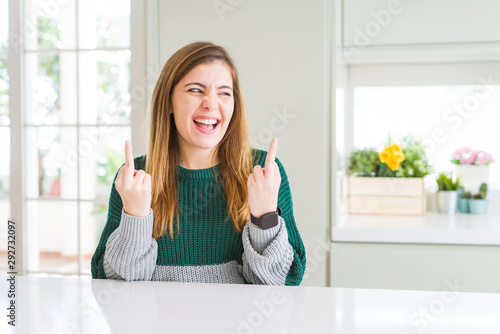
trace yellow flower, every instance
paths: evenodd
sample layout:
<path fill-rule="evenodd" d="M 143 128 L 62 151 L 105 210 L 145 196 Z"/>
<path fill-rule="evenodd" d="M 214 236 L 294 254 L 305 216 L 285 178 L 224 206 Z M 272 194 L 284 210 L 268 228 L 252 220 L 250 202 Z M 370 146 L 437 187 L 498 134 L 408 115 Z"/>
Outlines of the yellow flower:
<path fill-rule="evenodd" d="M 379 157 L 381 161 L 387 165 L 390 169 L 394 171 L 399 169 L 400 167 L 400 163 L 405 160 L 405 156 L 401 149 L 399 145 L 395 144 L 393 144 L 385 148 L 383 152 L 379 153 Z"/>

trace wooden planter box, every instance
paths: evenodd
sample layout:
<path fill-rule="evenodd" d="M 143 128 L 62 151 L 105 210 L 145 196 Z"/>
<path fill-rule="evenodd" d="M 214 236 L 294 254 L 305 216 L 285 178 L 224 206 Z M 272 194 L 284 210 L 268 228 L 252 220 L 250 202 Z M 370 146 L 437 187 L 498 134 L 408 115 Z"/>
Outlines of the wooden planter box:
<path fill-rule="evenodd" d="M 426 211 L 426 195 L 423 178 L 407 178 L 385 177 L 361 177 L 351 176 L 349 179 L 349 193 L 348 198 L 349 214 L 356 214 L 397 215 L 423 215 Z"/>

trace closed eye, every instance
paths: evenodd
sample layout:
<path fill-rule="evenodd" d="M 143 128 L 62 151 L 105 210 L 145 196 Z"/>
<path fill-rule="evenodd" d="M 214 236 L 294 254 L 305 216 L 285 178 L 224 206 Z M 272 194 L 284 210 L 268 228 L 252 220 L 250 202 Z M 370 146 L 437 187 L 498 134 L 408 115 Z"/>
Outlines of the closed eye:
<path fill-rule="evenodd" d="M 224 95 L 230 97 L 231 95 L 231 93 L 225 92 L 221 92 L 220 95 Z"/>

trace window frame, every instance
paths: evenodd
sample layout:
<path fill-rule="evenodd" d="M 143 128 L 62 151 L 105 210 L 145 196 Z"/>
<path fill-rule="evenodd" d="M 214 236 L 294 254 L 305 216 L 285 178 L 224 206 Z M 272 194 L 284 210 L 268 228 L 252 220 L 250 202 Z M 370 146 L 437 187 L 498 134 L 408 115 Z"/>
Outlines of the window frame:
<path fill-rule="evenodd" d="M 26 133 L 27 129 L 34 126 L 26 123 L 25 96 L 23 89 L 25 56 L 27 52 L 23 45 L 23 29 L 25 0 L 9 0 L 9 31 L 8 64 L 9 82 L 10 150 L 11 154 L 10 169 L 10 217 L 16 224 L 16 271 L 18 275 L 26 275 L 27 246 L 24 242 L 27 236 L 25 220 L 27 216 L 26 207 L 29 199 L 26 195 L 26 141 Z M 148 95 L 146 75 L 146 3 L 130 0 L 130 48 L 112 48 L 113 51 L 130 50 L 130 99 L 131 109 L 130 124 L 121 125 L 130 127 L 133 147 L 136 155 L 144 154 L 145 148 L 145 132 L 144 125 L 148 103 L 147 99 Z M 81 199 L 78 191 L 78 198 L 70 200 L 77 204 L 78 208 L 77 220 L 78 246 L 78 276 L 87 276 L 82 271 L 81 219 L 80 210 L 80 204 L 89 200 Z M 83 125 L 77 120 L 76 124 L 77 138 L 81 136 L 80 129 L 86 126 L 98 126 L 94 125 Z M 76 275 L 73 273 L 47 272 L 43 270 L 43 274 L 66 275 Z M 78 59 L 79 54 L 89 50 L 79 49 L 77 44 L 75 50 Z M 96 51 L 111 49 L 96 47 Z M 75 79 L 78 83 L 79 77 L 78 70 Z M 78 2 L 83 0 L 76 0 L 76 10 L 78 10 Z M 76 26 L 78 37 L 78 16 Z M 80 182 L 78 165 L 78 183 Z M 14 154 L 14 152 L 21 152 L 21 154 Z M 41 273 L 29 271 L 34 274 Z"/>

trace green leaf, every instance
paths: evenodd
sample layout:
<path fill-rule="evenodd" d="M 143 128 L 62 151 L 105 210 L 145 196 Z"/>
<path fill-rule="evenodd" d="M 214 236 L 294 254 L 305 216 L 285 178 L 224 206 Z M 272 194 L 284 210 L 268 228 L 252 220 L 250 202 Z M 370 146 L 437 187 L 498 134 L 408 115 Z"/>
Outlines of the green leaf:
<path fill-rule="evenodd" d="M 441 191 L 455 191 L 459 190 L 460 186 L 460 177 L 456 178 L 456 180 L 453 180 L 453 173 L 440 173 L 437 178 L 436 180 L 438 185 L 438 189 Z"/>
<path fill-rule="evenodd" d="M 379 166 L 381 163 L 379 159 L 378 152 L 371 148 L 369 149 L 362 149 L 352 152 L 349 159 L 350 163 L 348 168 L 349 174 L 355 174 L 358 176 L 368 176 L 372 177 L 374 176 L 378 176 L 379 172 Z"/>

